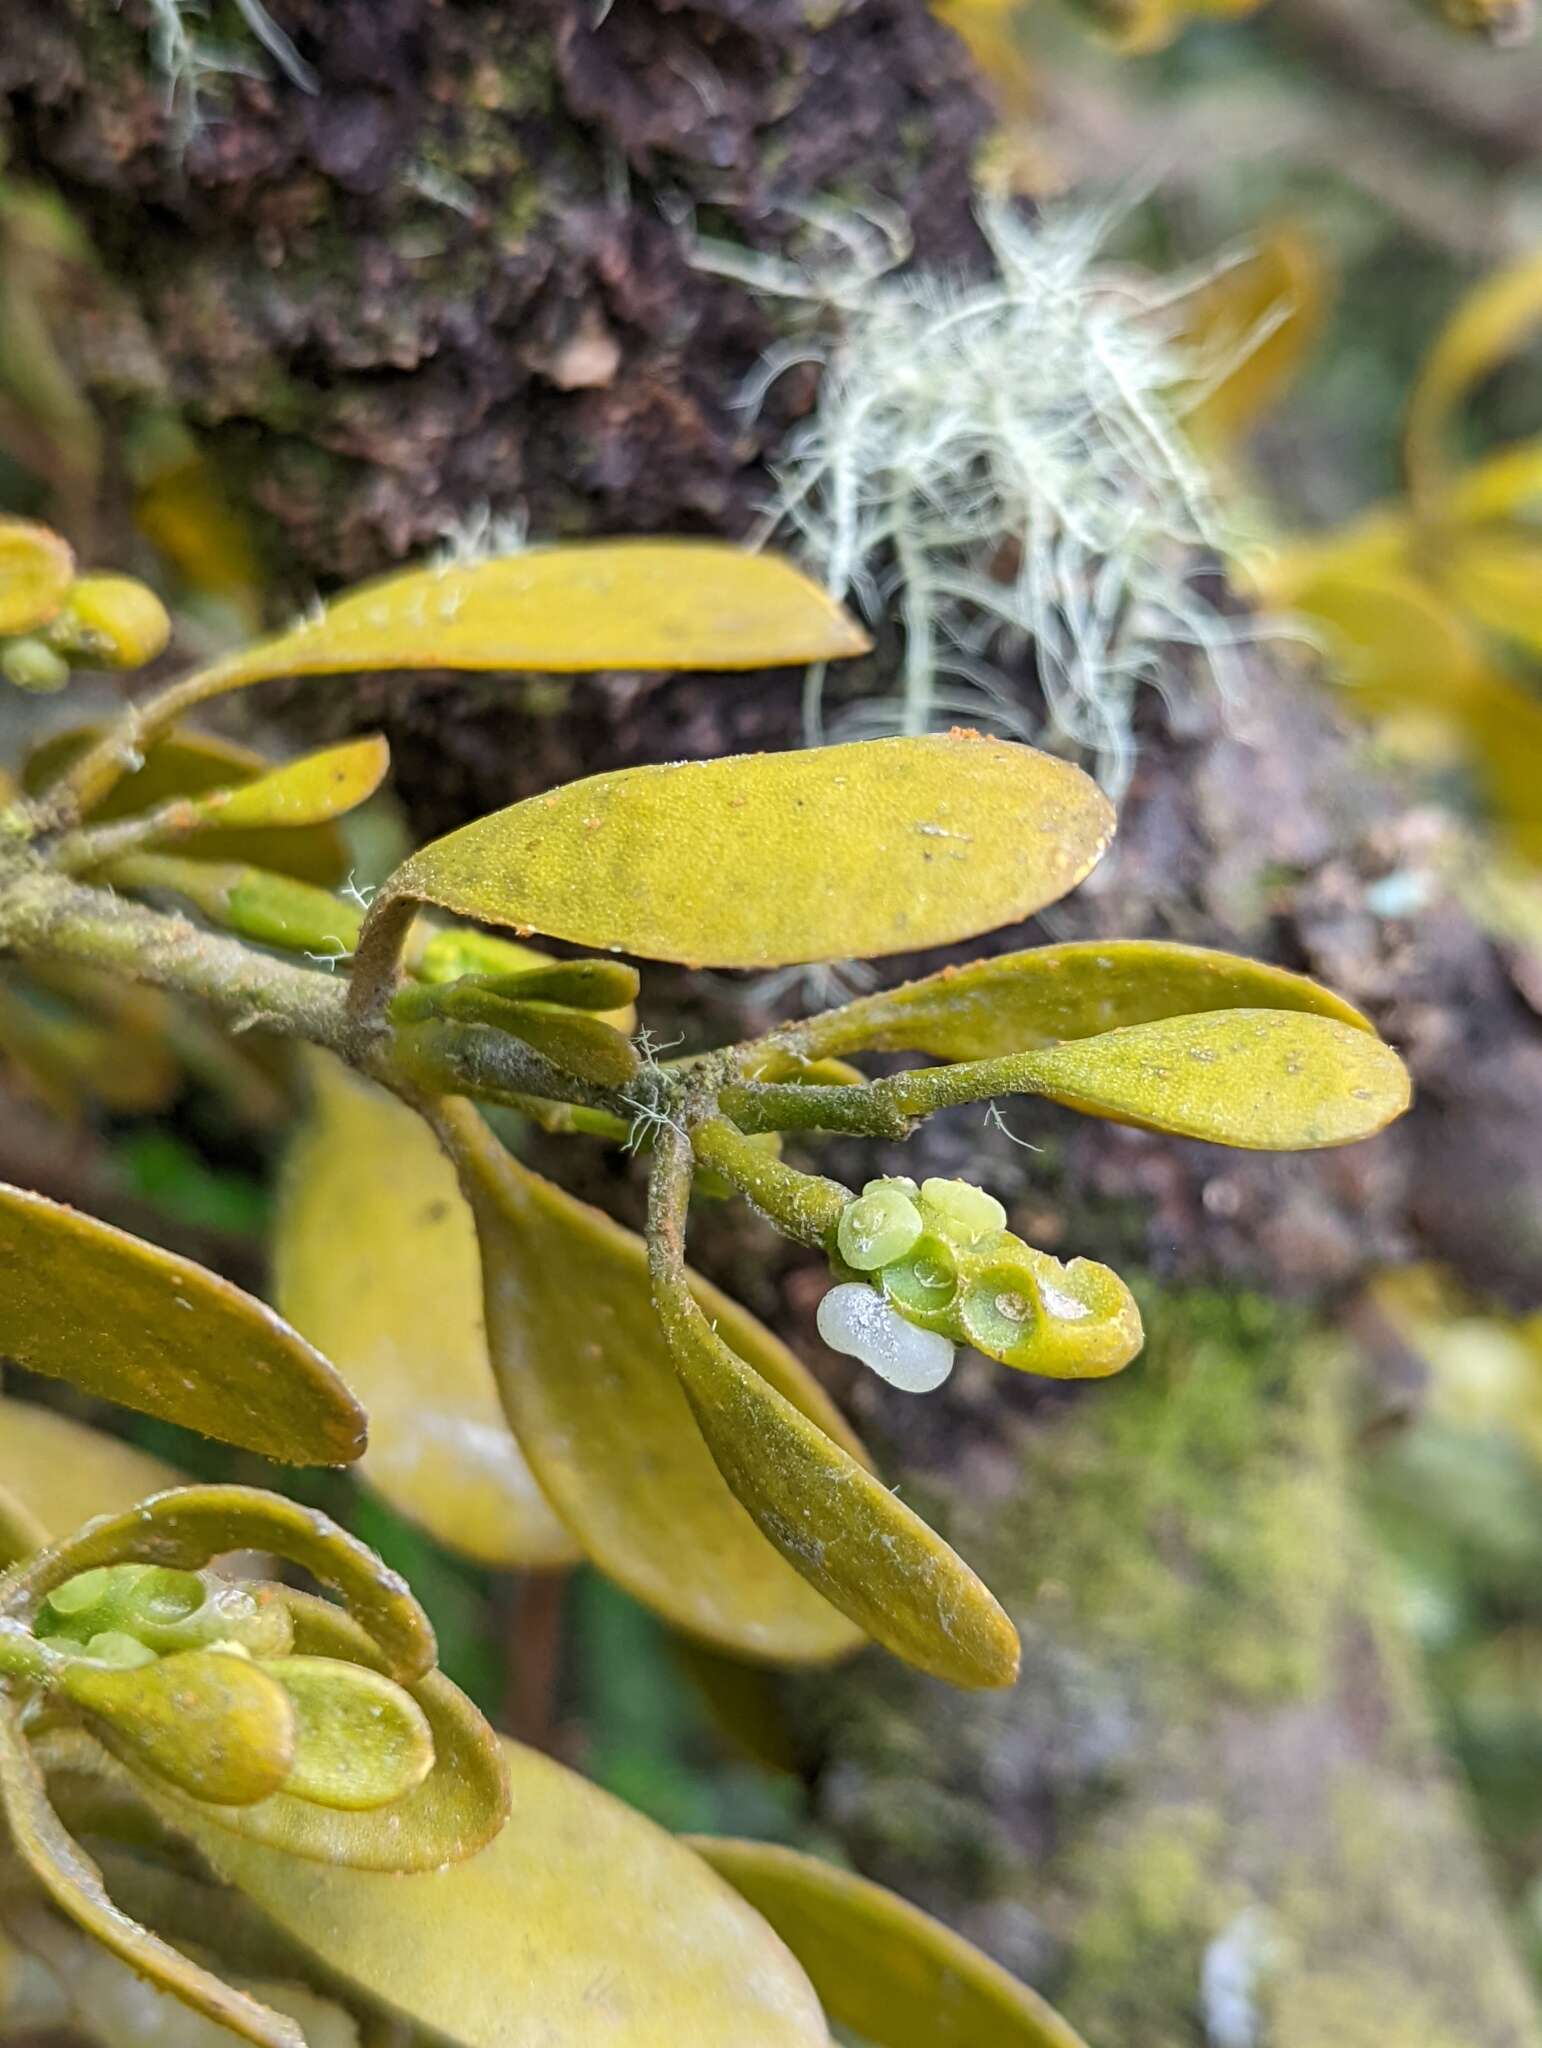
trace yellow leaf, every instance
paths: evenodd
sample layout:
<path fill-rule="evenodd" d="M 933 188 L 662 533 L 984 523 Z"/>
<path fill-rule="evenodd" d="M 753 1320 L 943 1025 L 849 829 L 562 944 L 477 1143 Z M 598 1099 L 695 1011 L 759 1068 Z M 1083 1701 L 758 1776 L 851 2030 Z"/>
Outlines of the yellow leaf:
<path fill-rule="evenodd" d="M 288 1463 L 337 1464 L 357 1457 L 364 1447 L 364 1417 L 341 1380 L 321 1356 L 260 1302 L 206 1269 L 36 1194 L 0 1184 L 0 1353 L 47 1377 L 66 1379 L 87 1392 Z"/>
<path fill-rule="evenodd" d="M 433 1766 L 389 1805 L 349 1811 L 339 1799 L 317 1804 L 316 1792 L 282 1790 L 256 1804 L 221 1806 L 192 1802 L 166 1786 L 140 1784 L 158 1818 L 205 1841 L 207 1828 L 277 1853 L 281 1858 L 398 1875 L 438 1870 L 476 1856 L 504 1827 L 510 1809 L 507 1777 L 496 1737 L 476 1709 L 440 1671 L 428 1671 L 404 1684 L 411 1708 L 427 1727 L 429 1743 L 416 1754 Z M 336 1659 L 381 1675 L 385 1664 L 376 1646 L 350 1618 L 329 1603 L 284 1589 L 300 1660 Z M 274 1674 L 284 1681 L 282 1662 Z"/>
<path fill-rule="evenodd" d="M 784 1563 L 729 1492 L 697 1431 L 651 1308 L 646 1252 L 640 1238 L 526 1170 L 505 1151 L 469 1104 L 450 1103 L 445 1122 L 475 1213 L 481 1242 L 490 1350 L 509 1419 L 535 1475 L 590 1559 L 638 1599 L 676 1626 L 739 1654 L 790 1663 L 824 1662 L 855 1647 L 858 1634 Z M 859 1450 L 825 1394 L 783 1345 L 737 1305 L 698 1279 L 697 1288 L 710 1313 L 782 1392 L 826 1432 Z"/>
<path fill-rule="evenodd" d="M 829 2019 L 861 2036 L 873 2048 L 1064 2048 L 1086 2048 L 1079 2035 L 1039 1995 L 935 1918 L 877 1884 L 797 1850 L 766 1842 L 689 1835 L 687 1842 L 769 1922 L 807 1972 Z"/>
<path fill-rule="evenodd" d="M 1276 1010 L 1231 1009 L 1140 1024 L 1021 1056 L 1020 1086 L 1088 1114 L 1213 1143 L 1262 1150 L 1314 1149 L 1355 1142 L 1379 1131 L 1408 1108 L 1411 1091 L 1407 1072 L 1395 1053 L 1374 1035 L 1330 1017 Z"/>
<path fill-rule="evenodd" d="M 828 2035 L 816 1998 L 796 1963 L 759 1917 L 684 1846 L 555 1762 L 512 1743 L 503 1744 L 517 1820 L 471 1861 L 411 1878 L 310 1865 L 188 1819 L 187 1830 L 216 1871 L 354 1992 L 457 2048 L 544 2048 L 560 2042 L 639 2048 L 826 2048 Z"/>
<path fill-rule="evenodd" d="M 1450 717 L 1474 686 L 1482 670 L 1481 652 L 1457 613 L 1441 595 L 1396 566 L 1373 567 L 1353 562 L 1342 570 L 1326 564 L 1291 590 L 1289 604 L 1321 628 L 1336 678 L 1352 692 L 1359 708 L 1369 713 L 1397 712 L 1410 706 Z"/>
<path fill-rule="evenodd" d="M 488 1355 L 475 1225 L 449 1160 L 423 1119 L 395 1098 L 355 1077 L 326 1053 L 307 1057 L 311 1107 L 282 1176 L 275 1242 L 275 1298 L 284 1314 L 331 1358 L 369 1411 L 370 1444 L 358 1472 L 387 1502 L 449 1546 L 493 1567 L 544 1568 L 573 1562 L 578 1553 L 571 1537 L 546 1502 L 505 1421 Z"/>
<path fill-rule="evenodd" d="M 27 634 L 55 617 L 63 604 L 74 573 L 74 556 L 67 543 L 49 528 L 31 521 L 0 517 L 0 636 Z"/>
<path fill-rule="evenodd" d="M 1282 223 L 1265 232 L 1247 258 L 1222 270 L 1185 303 L 1180 341 L 1210 379 L 1202 397 L 1185 415 L 1190 431 L 1207 446 L 1224 450 L 1239 441 L 1280 398 L 1299 373 L 1321 330 L 1329 282 L 1319 245 L 1298 225 Z"/>
<path fill-rule="evenodd" d="M 1168 1017 L 1233 1008 L 1273 1008 L 1331 1016 L 1364 1031 L 1373 1028 L 1363 1014 L 1326 987 L 1276 966 L 1211 949 L 1153 940 L 1072 942 L 988 958 L 854 1001 L 794 1028 L 797 1044 L 816 1057 L 867 1050 L 912 1050 L 954 1061 L 988 1058 Z"/>
<path fill-rule="evenodd" d="M 135 1769 L 177 1787 L 199 1801 L 248 1805 L 269 1797 L 284 1784 L 295 1758 L 296 1716 L 283 1688 L 266 1668 L 246 1658 L 218 1650 L 198 1650 L 162 1657 L 132 1669 L 117 1669 L 72 1658 L 59 1674 L 59 1692 L 90 1715 L 108 1749 Z"/>
<path fill-rule="evenodd" d="M 787 562 L 717 542 L 629 540 L 554 545 L 467 565 L 438 565 L 394 575 L 340 596 L 312 619 L 222 659 L 184 686 L 184 704 L 275 677 L 388 669 L 456 669 L 571 673 L 597 670 L 746 669 L 851 657 L 866 650 L 869 641 L 838 604 Z"/>
<path fill-rule="evenodd" d="M 1443 537 L 1439 581 L 1451 600 L 1465 613 L 1491 633 L 1520 644 L 1532 657 L 1542 655 L 1542 531 L 1492 527 L 1479 530 L 1452 530 Z"/>
<path fill-rule="evenodd" d="M 918 1668 L 964 1688 L 1002 1687 L 1018 1677 L 1019 1645 L 1015 1629 L 986 1586 L 934 1531 L 730 1348 L 697 1305 L 660 1297 L 659 1310 L 673 1359 L 699 1428 L 726 1482 L 766 1536 L 817 1591 L 879 1643 Z"/>
<path fill-rule="evenodd" d="M 630 769 L 588 778 L 478 821 L 416 853 L 381 887 L 360 950 L 404 926 L 417 903 L 437 904 L 462 915 L 606 949 L 700 966 L 761 967 L 914 950 L 946 943 L 1025 917 L 1075 887 L 1105 850 L 1114 827 L 1113 811 L 1094 783 L 1072 765 L 1017 744 L 959 733 Z"/>
<path fill-rule="evenodd" d="M 113 1436 L 38 1405 L 0 1396 L 0 1484 L 33 1514 L 49 1537 L 66 1536 L 98 1514 L 119 1512 L 148 1497 L 180 1484 L 180 1476 L 172 1467 Z"/>
<path fill-rule="evenodd" d="M 108 1896 L 97 1866 L 64 1829 L 48 1799 L 42 1777 L 10 1699 L 0 1691 L 0 1803 L 12 1847 L 52 1903 L 87 1934 L 153 1984 L 259 2048 L 307 2048 L 300 2030 L 294 2023 L 222 1981 L 124 1914 Z"/>
<path fill-rule="evenodd" d="M 142 765 L 123 778 L 93 812 L 93 823 L 102 824 L 151 811 L 173 799 L 251 783 L 267 774 L 272 765 L 264 756 L 218 736 L 176 729 L 146 746 Z M 183 857 L 252 865 L 326 887 L 345 879 L 350 865 L 342 837 L 331 823 L 302 828 L 251 829 L 236 835 L 226 823 L 219 831 L 193 835 L 179 844 Z M 57 732 L 39 743 L 28 755 L 23 773 L 26 793 L 39 796 L 107 732 L 106 726 L 88 725 Z"/>
<path fill-rule="evenodd" d="M 202 794 L 187 801 L 189 831 L 202 827 L 223 832 L 248 828 L 290 828 L 317 825 L 341 817 L 376 793 L 389 768 L 389 748 L 384 738 L 376 735 L 334 746 L 273 768 L 255 779 Z"/>
<path fill-rule="evenodd" d="M 1526 344 L 1542 321 L 1542 255 L 1532 254 L 1483 280 L 1464 300 L 1427 355 L 1408 408 L 1405 426 L 1404 453 L 1410 496 L 1422 513 L 1439 517 L 1446 513 L 1452 478 L 1449 444 L 1452 416 L 1480 381 Z"/>

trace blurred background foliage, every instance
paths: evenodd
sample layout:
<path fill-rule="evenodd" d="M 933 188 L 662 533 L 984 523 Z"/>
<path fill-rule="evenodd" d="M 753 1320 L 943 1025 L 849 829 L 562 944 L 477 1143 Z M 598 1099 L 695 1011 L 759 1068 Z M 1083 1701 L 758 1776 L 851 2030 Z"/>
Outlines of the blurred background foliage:
<path fill-rule="evenodd" d="M 1174 326 L 1217 370 L 1190 423 L 1199 448 L 1226 481 L 1241 568 L 1283 661 L 1313 665 L 1365 727 L 1367 745 L 1416 763 L 1429 807 L 1431 859 L 1452 866 L 1509 952 L 1521 996 L 1542 1009 L 1542 40 L 1528 37 L 1527 0 L 1066 0 L 935 0 L 986 70 L 1001 122 L 978 167 L 982 186 L 1033 202 L 1091 193 L 1107 201 L 1113 258 L 1189 281 Z M 1542 1319 L 1468 1297 L 1456 1275 L 1407 1270 L 1382 1276 L 1355 1316 L 1385 1402 L 1365 1420 L 1364 1487 L 1522 1941 L 1542 1978 Z M 500 1576 L 453 1557 L 343 1476 L 285 1474 L 284 1486 L 334 1513 L 408 1574 L 434 1616 L 448 1673 L 517 1735 L 554 1751 L 670 1827 L 808 1840 L 796 1772 L 760 1676 L 668 1640 L 659 1622 L 594 1574 Z M 256 1285 L 292 1082 L 282 1063 L 120 990 L 0 986 L 0 1175 L 86 1206 Z M 123 418 L 74 377 L 70 333 L 99 299 L 87 235 L 60 200 L 0 171 L 0 508 L 79 526 L 105 468 L 134 478 L 141 562 L 176 602 L 183 646 L 218 645 L 255 621 L 261 577 L 252 538 L 183 424 L 169 413 Z M 261 1462 L 134 1419 L 125 1433 L 193 1475 L 271 1480 Z M 362 879 L 383 871 L 402 846 L 391 812 L 378 802 L 347 854 Z M 0 703 L 0 755 L 15 758 L 23 706 Z M 1416 915 L 1425 883 L 1412 871 L 1380 883 Z M 7 1389 L 68 1407 L 74 1397 L 8 1376 Z"/>

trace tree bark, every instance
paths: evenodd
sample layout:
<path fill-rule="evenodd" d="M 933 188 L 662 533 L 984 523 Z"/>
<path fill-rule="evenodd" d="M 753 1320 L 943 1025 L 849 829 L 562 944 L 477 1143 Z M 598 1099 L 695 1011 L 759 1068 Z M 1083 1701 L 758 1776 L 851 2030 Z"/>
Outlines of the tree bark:
<path fill-rule="evenodd" d="M 1542 1261 L 1542 1042 L 1502 959 L 1441 888 L 1424 818 L 1381 789 L 1305 683 L 1261 661 L 1245 722 L 1175 737 L 1152 710 L 1118 849 L 1098 883 L 1053 922 L 1055 936 L 1152 933 L 1236 945 L 1314 970 L 1369 1006 L 1416 1067 L 1419 1109 L 1383 1141 L 1307 1161 L 1225 1154 L 1033 1110 L 1008 1118 L 1033 1153 L 971 1119 L 939 1118 L 922 1142 L 928 1170 L 963 1169 L 1003 1191 L 1025 1236 L 1144 1270 L 1154 1341 L 1122 1383 L 1051 1391 L 971 1361 L 927 1403 L 836 1377 L 914 1500 L 934 1512 L 1023 1623 L 1026 1676 L 1010 1695 L 960 1699 L 873 1655 L 789 1699 L 809 1745 L 818 1809 L 863 1866 L 921 1898 L 1056 1995 L 1098 2048 L 1534 2048 L 1541 2036 L 1355 1521 L 1352 1435 L 1373 1392 L 1300 1306 L 1341 1298 L 1376 1261 L 1438 1255 L 1510 1297 L 1534 1296 Z M 987 119 L 960 48 L 918 0 L 485 0 L 273 0 L 271 10 L 319 81 L 313 96 L 278 74 L 217 82 L 204 129 L 180 147 L 149 54 L 150 0 L 9 0 L 0 75 L 8 174 L 45 180 L 89 227 L 104 274 L 59 342 L 113 431 L 156 408 L 177 411 L 260 515 L 276 608 L 419 550 L 476 507 L 525 512 L 535 533 L 747 530 L 765 484 L 765 459 L 812 387 L 790 376 L 753 421 L 732 400 L 774 331 L 753 295 L 691 266 L 688 223 L 774 252 L 829 193 L 902 205 L 920 258 L 954 265 L 974 250 L 968 171 Z M 415 823 L 431 831 L 573 774 L 625 762 L 797 741 L 797 678 L 598 678 L 563 690 L 383 680 L 294 692 L 288 715 L 314 725 L 386 724 Z M 703 1258 L 755 1308 L 809 1336 L 819 1276 L 729 1207 L 703 1229 Z M 740 1028 L 755 992 L 651 974 L 652 1017 Z M 1430 901 L 1412 923 L 1376 915 L 1366 889 L 1389 873 L 1414 876 Z M 126 479 L 107 472 L 89 515 L 127 549 Z M 562 1165 L 634 1200 L 615 1163 L 567 1152 Z M 867 1149 L 846 1155 L 857 1178 L 916 1157 Z"/>

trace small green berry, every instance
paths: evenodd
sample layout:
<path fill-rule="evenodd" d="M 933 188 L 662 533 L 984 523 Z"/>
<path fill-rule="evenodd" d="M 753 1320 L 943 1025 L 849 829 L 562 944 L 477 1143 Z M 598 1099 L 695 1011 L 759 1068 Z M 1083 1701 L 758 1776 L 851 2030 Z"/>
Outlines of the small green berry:
<path fill-rule="evenodd" d="M 839 1220 L 836 1239 L 841 1258 L 853 1269 L 864 1272 L 875 1271 L 906 1255 L 923 1232 L 920 1212 L 908 1195 L 893 1187 L 871 1182 L 865 1193 L 847 1205 Z"/>
<path fill-rule="evenodd" d="M 92 1636 L 84 1646 L 84 1654 L 94 1661 L 118 1669 L 134 1669 L 156 1661 L 156 1653 L 135 1637 L 122 1631 L 108 1630 Z"/>
<path fill-rule="evenodd" d="M 923 1183 L 920 1193 L 924 1214 L 933 1228 L 962 1243 L 968 1244 L 1003 1229 L 1006 1223 L 1006 1211 L 998 1200 L 979 1187 L 964 1181 L 930 1177 Z"/>
<path fill-rule="evenodd" d="M 907 1255 L 884 1266 L 879 1277 L 885 1297 L 902 1316 L 921 1327 L 956 1336 L 955 1308 L 959 1279 L 955 1249 L 946 1239 L 926 1230 L 917 1239 Z"/>

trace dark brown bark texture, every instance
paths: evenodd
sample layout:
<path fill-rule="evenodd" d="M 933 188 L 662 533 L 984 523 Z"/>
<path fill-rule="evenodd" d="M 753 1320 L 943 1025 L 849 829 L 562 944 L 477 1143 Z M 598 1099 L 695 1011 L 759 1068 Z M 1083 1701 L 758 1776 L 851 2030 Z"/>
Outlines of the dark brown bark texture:
<path fill-rule="evenodd" d="M 1046 1111 L 1008 1109 L 1021 1148 L 971 1114 L 939 1119 L 920 1142 L 927 1170 L 963 1170 L 1003 1191 L 1025 1236 L 1147 1273 L 1154 1343 L 1124 1384 L 1065 1393 L 970 1365 L 925 1403 L 840 1381 L 894 1467 L 1000 1589 L 1025 1628 L 1025 1681 L 1008 1697 L 960 1701 L 874 1657 L 794 1697 L 822 1812 L 864 1866 L 923 1898 L 1062 1996 L 1099 2048 L 1531 2048 L 1536 2028 L 1353 1525 L 1350 1437 L 1382 1395 L 1286 1310 L 1236 1298 L 1238 1288 L 1322 1305 L 1386 1260 L 1437 1257 L 1514 1302 L 1542 1294 L 1542 1032 L 1508 963 L 1437 878 L 1430 817 L 1378 782 L 1309 679 L 1262 655 L 1241 711 L 1202 710 L 1181 735 L 1151 706 L 1118 846 L 1098 881 L 1036 930 L 1059 937 L 1151 934 L 1241 947 L 1316 972 L 1371 1009 L 1416 1070 L 1418 1108 L 1385 1139 L 1337 1154 L 1288 1161 L 1179 1145 Z M 11 171 L 48 181 L 89 225 L 107 280 L 67 344 L 108 420 L 173 406 L 260 515 L 277 607 L 420 550 L 476 505 L 526 512 L 533 532 L 746 532 L 766 491 L 768 456 L 813 387 L 792 375 L 753 418 L 733 398 L 783 317 L 690 262 L 691 227 L 774 251 L 796 236 L 812 200 L 880 196 L 904 206 L 920 260 L 958 265 L 975 253 L 968 172 L 988 119 L 960 48 L 918 0 L 500 0 L 272 0 L 321 87 L 312 97 L 279 76 L 226 80 L 206 126 L 179 152 L 148 52 L 149 0 L 9 0 L 0 30 L 0 99 Z M 416 826 L 433 831 L 577 773 L 629 762 L 797 742 L 796 676 L 580 681 L 363 680 L 291 691 L 280 713 L 308 733 L 383 724 Z M 701 1257 L 762 1312 L 809 1338 L 819 1276 L 732 1206 L 702 1212 Z M 764 1022 L 763 991 L 667 973 L 649 977 L 646 1015 L 664 1038 Z M 618 1162 L 565 1151 L 556 1168 L 625 1207 L 636 1195 Z M 844 1178 L 915 1166 L 916 1150 L 828 1148 Z M 1427 887 L 1417 918 L 1378 914 L 1388 876 Z M 116 478 L 97 509 L 103 535 L 124 533 Z"/>

